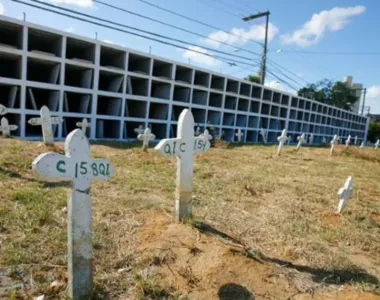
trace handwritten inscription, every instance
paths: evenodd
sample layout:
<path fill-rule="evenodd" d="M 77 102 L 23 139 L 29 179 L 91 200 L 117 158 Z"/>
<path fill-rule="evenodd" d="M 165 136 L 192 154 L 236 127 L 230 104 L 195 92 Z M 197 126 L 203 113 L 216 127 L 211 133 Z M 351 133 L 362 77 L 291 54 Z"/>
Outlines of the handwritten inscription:
<path fill-rule="evenodd" d="M 187 143 L 185 141 L 179 140 L 173 140 L 172 143 L 166 143 L 163 149 L 164 153 L 168 155 L 174 155 L 187 152 L 186 151 L 186 147 Z M 195 152 L 202 152 L 206 151 L 207 141 L 200 139 L 194 139 L 193 146 L 194 153 Z"/>
<path fill-rule="evenodd" d="M 92 175 L 91 176 L 96 177 L 100 175 L 105 176 L 111 176 L 110 171 L 110 164 L 106 163 L 99 162 L 94 162 L 90 163 L 86 161 L 83 161 L 75 163 L 74 168 L 74 178 L 77 178 L 82 175 L 87 175 L 90 171 Z M 66 166 L 66 162 L 63 160 L 59 160 L 56 165 L 56 169 L 59 173 L 66 174 L 67 172 Z"/>

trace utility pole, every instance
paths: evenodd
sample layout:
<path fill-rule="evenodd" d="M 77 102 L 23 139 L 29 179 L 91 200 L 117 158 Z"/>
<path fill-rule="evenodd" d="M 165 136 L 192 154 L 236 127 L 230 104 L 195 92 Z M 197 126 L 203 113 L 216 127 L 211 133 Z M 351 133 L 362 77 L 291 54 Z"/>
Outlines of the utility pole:
<path fill-rule="evenodd" d="M 363 96 L 362 107 L 361 112 L 362 110 L 362 115 L 364 115 L 365 101 L 366 93 L 367 89 L 365 88 L 363 88 Z"/>
<path fill-rule="evenodd" d="M 265 39 L 263 48 L 263 52 L 261 62 L 260 75 L 261 79 L 261 83 L 263 86 L 265 82 L 266 70 L 266 66 L 267 46 L 268 33 L 269 17 L 270 13 L 268 9 L 268 11 L 252 15 L 247 16 L 242 19 L 244 21 L 248 21 L 259 18 L 265 16 L 266 18 L 265 35 Z"/>

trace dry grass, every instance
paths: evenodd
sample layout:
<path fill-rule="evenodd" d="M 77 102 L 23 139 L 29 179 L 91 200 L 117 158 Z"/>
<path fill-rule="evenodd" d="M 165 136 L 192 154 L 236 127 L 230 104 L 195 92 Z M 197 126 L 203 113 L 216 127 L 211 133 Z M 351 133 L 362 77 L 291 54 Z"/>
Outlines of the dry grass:
<path fill-rule="evenodd" d="M 204 248 L 203 242 L 211 245 L 216 242 L 209 235 L 224 239 L 230 254 L 221 255 L 246 256 L 260 262 L 265 270 L 254 268 L 249 272 L 261 271 L 268 277 L 274 269 L 283 274 L 287 285 L 295 288 L 265 297 L 269 299 L 286 299 L 293 290 L 311 294 L 330 286 L 349 285 L 357 291 L 366 290 L 374 294 L 379 293 L 380 263 L 380 204 L 379 200 L 380 180 L 380 154 L 371 149 L 338 148 L 333 156 L 328 155 L 330 149 L 302 147 L 298 153 L 291 147 L 286 147 L 281 156 L 277 158 L 275 146 L 231 146 L 226 149 L 216 148 L 197 156 L 194 173 L 194 213 L 200 233 L 188 225 L 179 225 L 173 229 L 178 231 L 178 237 L 188 230 L 189 240 L 193 239 L 188 252 L 189 257 L 203 257 L 204 261 L 220 259 L 211 248 Z M 212 280 L 214 266 L 207 269 L 209 278 L 203 278 L 194 270 L 175 264 L 180 260 L 172 258 L 184 253 L 173 251 L 159 251 L 157 244 L 163 237 L 157 234 L 169 229 L 175 184 L 175 159 L 167 159 L 152 150 L 146 153 L 130 145 L 120 143 L 92 146 L 92 156 L 108 158 L 116 168 L 116 176 L 107 182 L 95 182 L 92 187 L 93 210 L 95 291 L 93 299 L 184 299 L 188 296 L 203 299 L 194 291 L 206 280 Z M 0 298 L 27 299 L 44 293 L 50 299 L 64 298 L 65 293 L 67 248 L 66 215 L 62 210 L 66 204 L 66 196 L 71 186 L 67 184 L 49 184 L 36 181 L 30 170 L 32 160 L 47 149 L 39 143 L 14 140 L 0 140 L 0 180 Z M 334 214 L 338 202 L 336 192 L 350 174 L 354 179 L 354 195 L 342 216 Z M 141 233 L 148 223 L 147 216 L 153 221 L 149 230 L 155 232 L 144 241 L 153 242 L 142 251 Z M 299 282 L 309 283 L 313 286 L 303 291 Z M 179 278 L 186 278 L 187 287 L 181 286 Z M 219 287 L 214 285 L 215 293 L 207 296 L 216 297 Z M 62 144 L 58 143 L 55 151 L 62 151 Z M 163 266 L 169 266 L 168 273 L 164 272 Z M 239 276 L 230 275 L 231 282 Z M 165 238 L 172 239 L 173 235 L 169 234 Z M 261 275 L 248 273 L 252 277 Z M 155 272 L 148 271 L 155 266 Z M 242 262 L 233 260 L 238 265 Z M 230 285 L 224 291 L 229 291 Z"/>

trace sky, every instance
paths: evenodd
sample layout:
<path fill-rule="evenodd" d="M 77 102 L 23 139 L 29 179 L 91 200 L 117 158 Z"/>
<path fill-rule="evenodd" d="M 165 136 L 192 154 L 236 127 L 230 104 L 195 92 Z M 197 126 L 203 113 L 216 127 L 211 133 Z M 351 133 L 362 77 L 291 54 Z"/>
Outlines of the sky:
<path fill-rule="evenodd" d="M 172 42 L 184 48 L 174 47 L 121 32 L 58 15 L 8 0 L 0 0 L 0 13 L 15 18 L 22 19 L 25 12 L 27 21 L 92 38 L 97 38 L 107 42 L 138 50 L 236 77 L 243 78 L 258 71 L 258 65 L 263 49 L 265 18 L 244 22 L 242 17 L 264 11 L 270 10 L 269 24 L 267 72 L 266 85 L 290 92 L 307 84 L 326 78 L 336 81 L 341 80 L 348 75 L 353 76 L 353 81 L 362 84 L 367 88 L 366 105 L 371 107 L 371 113 L 380 113 L 380 41 L 378 37 L 380 0 L 326 0 L 310 1 L 288 0 L 104 0 L 101 1 L 181 28 L 194 33 L 185 32 L 108 7 L 90 0 L 43 0 L 46 2 L 87 14 L 187 42 L 193 45 Z M 189 20 L 158 9 L 146 3 L 151 3 L 193 19 Z M 241 57 L 227 57 L 221 61 L 218 57 L 227 55 L 213 52 L 222 51 Z"/>

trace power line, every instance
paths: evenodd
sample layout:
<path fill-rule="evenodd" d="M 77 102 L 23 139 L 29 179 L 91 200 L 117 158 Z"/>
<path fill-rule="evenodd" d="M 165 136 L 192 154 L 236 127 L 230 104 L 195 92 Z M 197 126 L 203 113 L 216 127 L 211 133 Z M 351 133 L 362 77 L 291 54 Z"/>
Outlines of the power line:
<path fill-rule="evenodd" d="M 297 91 L 299 90 L 295 88 L 285 80 L 275 74 L 269 70 L 266 71 L 281 82 L 285 84 L 292 89 L 296 91 Z"/>
<path fill-rule="evenodd" d="M 289 76 L 287 75 L 277 67 L 274 65 L 272 65 L 272 68 L 276 71 L 283 76 L 297 85 L 301 87 L 305 86 L 304 85 L 299 83 L 299 82 L 295 80 Z"/>
<path fill-rule="evenodd" d="M 187 16 L 173 11 L 162 7 L 145 0 L 136 0 L 141 2 L 161 10 L 180 17 L 210 28 L 211 28 L 215 30 L 221 31 L 229 35 L 232 35 L 240 38 L 241 39 L 248 41 L 253 42 L 262 46 L 262 43 L 255 41 L 256 40 L 246 38 L 240 35 L 239 35 L 229 32 L 226 31 L 217 27 L 206 23 Z"/>
<path fill-rule="evenodd" d="M 290 71 L 284 67 L 277 63 L 272 60 L 270 60 L 269 63 L 271 63 L 271 64 L 276 66 L 291 74 L 297 78 L 303 81 L 308 84 L 310 84 L 310 82 L 294 73 Z"/>
<path fill-rule="evenodd" d="M 232 54 L 227 52 L 206 47 L 196 44 L 177 39 L 166 36 L 134 27 L 111 21 L 101 18 L 82 13 L 81 13 L 77 11 L 61 7 L 58 7 L 52 4 L 50 4 L 37 0 L 28 0 L 39 4 L 68 12 L 82 16 L 111 24 L 130 29 L 145 33 L 146 34 L 153 35 L 153 36 L 165 39 L 172 41 L 181 43 L 195 47 L 198 47 L 214 52 L 242 59 L 249 61 L 253 61 L 251 58 Z M 235 61 L 233 62 L 237 62 L 239 61 Z"/>
<path fill-rule="evenodd" d="M 187 29 L 171 24 L 150 17 L 119 7 L 109 4 L 99 0 L 93 0 L 93 2 L 98 3 L 107 7 L 109 7 L 129 14 L 137 16 L 141 18 L 167 26 L 184 32 L 192 34 L 196 36 L 200 37 L 225 45 L 232 47 L 241 51 L 244 51 L 255 55 L 259 55 L 260 56 L 262 54 L 256 53 L 247 49 L 235 46 L 226 42 L 221 41 L 213 38 L 208 37 Z"/>
<path fill-rule="evenodd" d="M 333 52 L 315 51 L 307 51 L 289 50 L 282 50 L 282 52 L 300 54 L 306 54 L 325 55 L 380 55 L 380 52 Z M 272 51 L 274 51 L 273 49 Z"/>
<path fill-rule="evenodd" d="M 89 20 L 75 16 L 52 10 L 45 7 L 41 7 L 33 4 L 24 2 L 19 0 L 12 0 L 13 2 L 17 2 L 26 5 L 39 9 L 47 11 L 64 16 L 82 21 L 110 29 L 129 34 L 161 43 L 167 45 L 193 52 L 210 57 L 214 58 L 214 59 L 229 63 L 236 63 L 254 67 L 255 65 L 240 61 L 234 60 L 229 58 L 211 54 L 196 50 L 183 46 L 167 42 L 161 40 L 136 33 L 128 31 L 115 27 Z M 53 5 L 45 3 L 40 3 L 44 5 L 52 6 L 58 9 L 67 10 Z M 99 19 L 95 17 L 89 16 L 90 18 Z M 34 0 L 29 1 L 39 2 L 40 1 Z M 104 22 L 113 23 L 110 21 L 106 21 Z M 81 14 L 79 13 L 74 11 L 74 13 Z M 225 53 L 229 55 L 231 54 Z"/>

